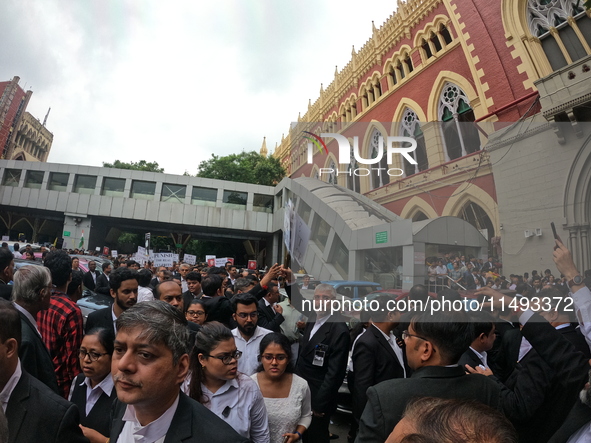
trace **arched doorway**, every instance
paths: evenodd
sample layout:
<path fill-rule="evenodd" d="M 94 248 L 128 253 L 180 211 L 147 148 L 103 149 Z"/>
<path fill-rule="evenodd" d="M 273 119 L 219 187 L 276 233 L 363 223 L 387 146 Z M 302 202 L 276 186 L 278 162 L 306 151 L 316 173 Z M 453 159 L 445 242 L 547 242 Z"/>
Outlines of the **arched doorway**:
<path fill-rule="evenodd" d="M 490 218 L 484 209 L 479 205 L 471 201 L 467 201 L 466 203 L 459 212 L 458 217 L 468 222 L 482 233 L 488 241 L 489 256 L 495 255 L 492 247 L 491 240 L 495 235 L 494 226 Z"/>
<path fill-rule="evenodd" d="M 419 210 L 413 215 L 412 220 L 414 222 L 416 222 L 426 220 L 428 219 L 427 215 L 423 212 Z"/>

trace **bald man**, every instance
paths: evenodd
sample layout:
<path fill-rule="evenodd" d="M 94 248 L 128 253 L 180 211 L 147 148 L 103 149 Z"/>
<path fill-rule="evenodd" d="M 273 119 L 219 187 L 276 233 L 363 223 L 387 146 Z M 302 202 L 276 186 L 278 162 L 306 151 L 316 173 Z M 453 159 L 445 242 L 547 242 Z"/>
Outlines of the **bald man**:
<path fill-rule="evenodd" d="M 185 317 L 184 313 L 185 313 L 182 290 L 179 284 L 173 281 L 164 281 L 156 286 L 154 290 L 154 298 L 165 302 L 176 308 L 183 313 L 183 318 Z M 187 327 L 190 333 L 190 346 L 193 347 L 196 332 L 202 327 L 194 322 L 187 322 Z"/>

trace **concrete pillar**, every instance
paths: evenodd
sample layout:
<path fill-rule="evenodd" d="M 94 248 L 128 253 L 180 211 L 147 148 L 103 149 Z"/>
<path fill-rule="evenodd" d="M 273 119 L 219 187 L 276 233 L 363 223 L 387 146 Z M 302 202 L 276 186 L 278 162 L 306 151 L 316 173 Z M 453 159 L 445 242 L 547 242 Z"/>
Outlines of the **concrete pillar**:
<path fill-rule="evenodd" d="M 91 217 L 82 215 L 72 214 L 65 214 L 62 235 L 64 239 L 64 249 L 74 249 L 79 247 L 80 240 L 82 236 L 82 232 L 84 231 L 84 242 L 83 249 L 89 249 L 89 242 L 91 231 L 92 222 Z M 64 235 L 68 231 L 68 236 Z"/>
<path fill-rule="evenodd" d="M 441 130 L 441 122 L 431 122 L 425 123 L 421 122 L 421 130 L 423 131 L 425 144 L 427 148 L 427 153 L 429 168 L 431 168 L 440 165 L 446 161 L 445 159 L 444 146 Z"/>
<path fill-rule="evenodd" d="M 424 260 L 426 248 L 424 243 L 414 241 L 413 245 L 403 246 L 403 265 L 402 288 L 406 290 L 410 290 L 410 288 L 416 284 L 425 284 L 426 270 Z"/>

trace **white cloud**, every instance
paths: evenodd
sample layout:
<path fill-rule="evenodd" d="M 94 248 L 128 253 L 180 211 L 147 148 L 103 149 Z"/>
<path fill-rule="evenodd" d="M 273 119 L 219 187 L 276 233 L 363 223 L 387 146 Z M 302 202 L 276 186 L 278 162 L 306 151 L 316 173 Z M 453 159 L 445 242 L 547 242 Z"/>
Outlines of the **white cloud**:
<path fill-rule="evenodd" d="M 325 87 L 333 80 L 335 64 L 341 69 L 350 59 L 352 44 L 358 49 L 371 37 L 371 20 L 380 26 L 395 9 L 395 3 L 381 0 L 351 1 L 324 1 L 220 0 L 216 2 L 105 0 L 74 2 L 67 0 L 5 0 L 0 5 L 0 37 L 4 43 L 0 51 L 0 80 L 5 81 L 18 74 L 21 86 L 35 90 L 27 109 L 41 120 L 52 107 L 47 126 L 55 135 L 49 161 L 94 165 L 117 159 L 157 161 L 169 173 L 196 172 L 198 163 L 213 154 L 224 155 L 243 150 L 259 150 L 264 135 L 271 150 L 298 114 L 306 112 L 308 99 L 317 99 L 321 82 Z"/>

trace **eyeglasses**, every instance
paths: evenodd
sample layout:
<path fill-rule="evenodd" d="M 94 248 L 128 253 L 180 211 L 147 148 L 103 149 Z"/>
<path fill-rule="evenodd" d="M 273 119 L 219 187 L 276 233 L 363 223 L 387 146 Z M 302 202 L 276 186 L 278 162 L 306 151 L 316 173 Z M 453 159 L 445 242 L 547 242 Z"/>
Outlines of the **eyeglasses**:
<path fill-rule="evenodd" d="M 97 362 L 100 357 L 104 355 L 108 355 L 108 353 L 99 353 L 92 351 L 87 351 L 84 349 L 79 349 L 78 351 L 78 355 L 81 360 L 84 360 L 88 355 L 92 362 Z"/>
<path fill-rule="evenodd" d="M 269 362 L 272 362 L 273 360 L 277 360 L 277 362 L 281 362 L 285 361 L 288 357 L 287 355 L 283 354 L 276 355 L 268 354 L 263 354 L 262 357 L 265 360 Z"/>
<path fill-rule="evenodd" d="M 410 334 L 407 329 L 402 332 L 402 339 L 405 340 L 411 337 L 415 337 L 421 339 L 425 341 L 430 341 L 425 338 L 414 334 Z"/>
<path fill-rule="evenodd" d="M 221 360 L 223 364 L 227 365 L 231 364 L 232 360 L 236 359 L 237 361 L 242 356 L 242 352 L 237 350 L 229 354 L 225 354 L 217 356 L 216 356 L 205 354 L 208 358 L 209 357 L 215 358 Z"/>
<path fill-rule="evenodd" d="M 195 317 L 200 317 L 205 315 L 205 312 L 203 311 L 195 311 L 189 310 L 186 312 L 188 316 Z"/>
<path fill-rule="evenodd" d="M 249 317 L 252 319 L 254 319 L 258 317 L 258 312 L 256 311 L 249 313 L 242 313 L 236 314 L 237 316 L 238 317 L 242 319 L 246 319 Z"/>

